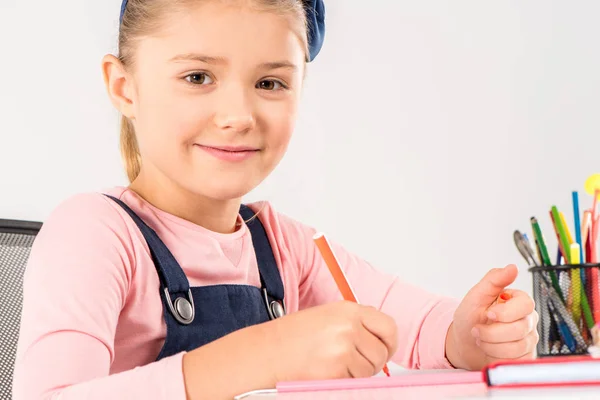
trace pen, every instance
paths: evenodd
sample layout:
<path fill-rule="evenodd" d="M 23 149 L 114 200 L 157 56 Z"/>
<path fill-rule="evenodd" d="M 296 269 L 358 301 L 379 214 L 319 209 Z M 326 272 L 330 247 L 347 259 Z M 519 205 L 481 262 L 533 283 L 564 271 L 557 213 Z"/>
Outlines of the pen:
<path fill-rule="evenodd" d="M 346 301 L 351 301 L 359 304 L 358 300 L 339 263 L 324 234 L 322 233 L 316 233 L 313 238 L 313 239 L 325 262 L 339 290 Z M 384 364 L 383 371 L 389 378 L 390 375 L 387 364 Z"/>
<path fill-rule="evenodd" d="M 531 243 L 526 233 L 523 233 L 522 235 L 526 245 L 529 251 L 532 255 L 533 260 L 535 265 L 540 265 L 537 260 L 541 260 L 540 252 L 536 242 L 536 249 L 537 259 L 533 256 L 534 252 L 533 247 L 532 249 Z"/>

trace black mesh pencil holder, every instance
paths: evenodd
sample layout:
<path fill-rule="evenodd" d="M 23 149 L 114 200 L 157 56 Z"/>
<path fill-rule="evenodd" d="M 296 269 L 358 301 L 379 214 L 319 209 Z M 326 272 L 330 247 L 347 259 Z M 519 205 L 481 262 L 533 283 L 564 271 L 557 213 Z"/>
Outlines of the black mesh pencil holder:
<path fill-rule="evenodd" d="M 600 264 L 581 264 L 579 265 L 568 265 L 537 267 L 530 268 L 533 280 L 533 293 L 536 309 L 539 315 L 538 332 L 540 337 L 537 347 L 537 357 L 564 355 L 576 355 L 587 354 L 588 347 L 597 342 L 597 330 L 595 326 L 600 320 Z"/>

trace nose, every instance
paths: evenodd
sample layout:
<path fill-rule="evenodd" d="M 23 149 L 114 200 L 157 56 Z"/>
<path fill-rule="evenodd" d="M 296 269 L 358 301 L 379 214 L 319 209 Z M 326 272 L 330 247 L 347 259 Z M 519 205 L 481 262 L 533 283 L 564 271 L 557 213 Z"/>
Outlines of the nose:
<path fill-rule="evenodd" d="M 253 111 L 252 102 L 248 93 L 241 86 L 235 85 L 229 85 L 229 87 L 223 87 L 220 95 L 216 101 L 218 102 L 214 119 L 215 125 L 221 130 L 225 132 L 236 133 L 245 133 L 253 129 L 255 125 L 255 119 Z"/>

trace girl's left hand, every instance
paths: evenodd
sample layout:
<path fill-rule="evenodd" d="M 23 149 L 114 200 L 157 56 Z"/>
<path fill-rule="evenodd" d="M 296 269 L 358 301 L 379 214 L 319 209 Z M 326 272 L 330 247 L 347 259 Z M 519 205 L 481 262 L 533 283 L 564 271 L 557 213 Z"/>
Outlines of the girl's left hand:
<path fill-rule="evenodd" d="M 468 292 L 456 310 L 446 338 L 446 358 L 456 368 L 472 370 L 479 370 L 491 362 L 508 359 L 512 360 L 531 359 L 535 357 L 534 353 L 539 337 L 537 330 L 538 315 L 535 309 L 533 299 L 524 291 L 504 289 L 516 279 L 519 270 L 513 264 L 504 268 L 490 270 L 483 279 Z M 497 303 L 498 296 L 506 291 L 512 297 L 504 303 Z"/>

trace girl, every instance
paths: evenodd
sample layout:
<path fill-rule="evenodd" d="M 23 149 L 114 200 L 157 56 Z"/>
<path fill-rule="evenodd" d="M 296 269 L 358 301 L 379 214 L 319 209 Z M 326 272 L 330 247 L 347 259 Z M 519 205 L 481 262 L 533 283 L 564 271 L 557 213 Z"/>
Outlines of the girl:
<path fill-rule="evenodd" d="M 344 302 L 312 241 L 313 229 L 276 212 L 268 203 L 241 205 L 241 198 L 264 180 L 284 156 L 294 126 L 306 63 L 321 50 L 324 11 L 322 0 L 130 0 L 123 3 L 118 57 L 106 55 L 102 65 L 106 87 L 112 103 L 122 114 L 121 142 L 130 186 L 74 196 L 58 206 L 45 223 L 32 250 L 24 282 L 24 305 L 14 384 L 14 399 L 225 399 L 257 388 L 273 387 L 277 381 L 372 376 L 389 360 L 410 368 L 449 368 L 478 369 L 496 358 L 531 358 L 537 338 L 534 303 L 524 292 L 514 291 L 508 303 L 496 304 L 496 298 L 517 276 L 516 266 L 492 270 L 459 302 L 431 294 L 378 271 L 337 244 L 333 247 L 364 306 Z"/>

